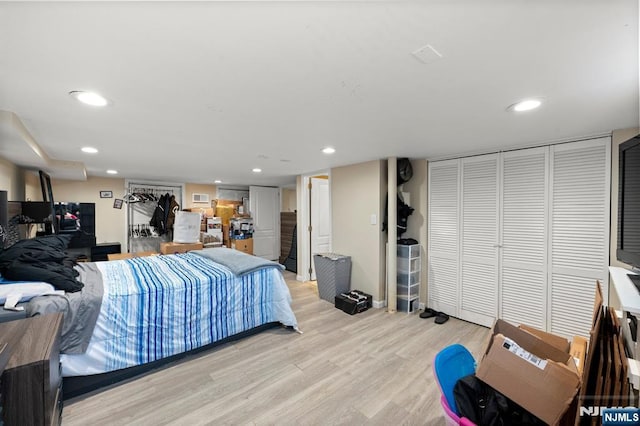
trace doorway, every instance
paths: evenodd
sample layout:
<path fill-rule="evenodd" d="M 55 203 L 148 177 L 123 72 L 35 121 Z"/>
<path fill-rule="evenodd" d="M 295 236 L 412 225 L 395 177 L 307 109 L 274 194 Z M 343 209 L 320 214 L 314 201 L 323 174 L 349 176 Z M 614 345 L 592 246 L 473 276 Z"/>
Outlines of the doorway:
<path fill-rule="evenodd" d="M 328 172 L 321 172 L 310 175 L 304 176 L 301 201 L 301 219 L 300 234 L 302 252 L 299 264 L 300 268 L 297 279 L 303 281 L 316 280 L 313 255 L 317 253 L 331 252 L 331 208 L 330 185 L 330 176 Z"/>

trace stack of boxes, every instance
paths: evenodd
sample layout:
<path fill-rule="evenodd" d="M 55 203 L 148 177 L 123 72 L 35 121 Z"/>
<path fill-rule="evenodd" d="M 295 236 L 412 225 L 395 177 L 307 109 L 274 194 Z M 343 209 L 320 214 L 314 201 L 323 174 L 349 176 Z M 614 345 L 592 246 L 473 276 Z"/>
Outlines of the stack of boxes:
<path fill-rule="evenodd" d="M 216 206 L 211 208 L 192 208 L 187 210 L 193 212 L 197 212 L 201 214 L 201 218 L 200 239 L 205 247 L 227 247 L 234 248 L 249 254 L 253 254 L 253 220 L 246 214 L 241 214 L 237 212 L 238 206 L 232 205 L 220 205 L 216 203 Z"/>
<path fill-rule="evenodd" d="M 516 327 L 502 320 L 497 320 L 476 372 L 478 378 L 548 424 L 564 426 L 578 424 L 600 424 L 600 407 L 622 407 L 637 406 L 637 397 L 631 393 L 624 347 L 621 334 L 619 321 L 613 308 L 603 306 L 602 288 L 597 284 L 590 339 L 575 335 L 570 343 L 565 338 L 524 325 Z"/>
<path fill-rule="evenodd" d="M 206 230 L 202 236 L 202 241 L 206 247 L 221 247 L 223 244 L 222 218 L 218 217 L 206 217 Z"/>
<path fill-rule="evenodd" d="M 242 217 L 240 218 L 232 218 L 230 221 L 230 231 L 231 247 L 249 254 L 253 254 L 253 232 L 254 230 L 252 218 Z"/>
<path fill-rule="evenodd" d="M 570 345 L 568 341 L 558 336 L 528 327 L 517 327 L 502 320 L 497 320 L 494 326 L 483 356 L 476 371 L 476 376 L 481 380 L 549 425 L 573 424 L 576 412 L 568 409 L 574 404 L 581 385 L 581 378 L 573 357 L 570 352 Z"/>

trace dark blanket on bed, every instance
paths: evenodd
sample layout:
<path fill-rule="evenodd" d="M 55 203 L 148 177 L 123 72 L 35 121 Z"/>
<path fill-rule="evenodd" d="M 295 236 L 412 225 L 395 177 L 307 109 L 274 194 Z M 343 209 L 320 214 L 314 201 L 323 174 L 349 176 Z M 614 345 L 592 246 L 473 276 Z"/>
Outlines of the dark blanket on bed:
<path fill-rule="evenodd" d="M 71 236 L 67 235 L 51 235 L 29 239 L 21 240 L 0 253 L 0 272 L 2 276 L 10 280 L 48 282 L 56 288 L 68 292 L 75 292 L 80 290 L 84 284 L 76 279 L 78 272 L 73 269 L 74 262 L 64 253 L 69 243 Z"/>
<path fill-rule="evenodd" d="M 94 263 L 80 263 L 75 268 L 79 273 L 80 280 L 85 284 L 82 291 L 60 295 L 46 295 L 33 298 L 26 305 L 27 316 L 42 315 L 61 311 L 64 315 L 61 340 L 61 352 L 68 354 L 80 354 L 86 351 L 94 329 L 100 310 L 104 290 L 102 282 L 102 275 Z"/>

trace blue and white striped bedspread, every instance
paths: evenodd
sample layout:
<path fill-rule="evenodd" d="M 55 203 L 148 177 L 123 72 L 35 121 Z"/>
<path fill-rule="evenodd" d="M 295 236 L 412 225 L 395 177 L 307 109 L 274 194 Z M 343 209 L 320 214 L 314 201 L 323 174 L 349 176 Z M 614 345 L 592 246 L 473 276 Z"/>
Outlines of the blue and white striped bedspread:
<path fill-rule="evenodd" d="M 197 348 L 269 322 L 277 322 L 294 327 L 298 324 L 290 307 L 291 296 L 280 271 L 273 268 L 264 269 L 239 277 L 232 274 L 227 268 L 201 256 L 188 253 L 175 255 L 146 257 L 97 263 L 103 277 L 104 297 L 96 326 L 86 353 L 81 355 L 62 355 L 63 376 L 94 374 L 111 371 L 145 363 Z"/>

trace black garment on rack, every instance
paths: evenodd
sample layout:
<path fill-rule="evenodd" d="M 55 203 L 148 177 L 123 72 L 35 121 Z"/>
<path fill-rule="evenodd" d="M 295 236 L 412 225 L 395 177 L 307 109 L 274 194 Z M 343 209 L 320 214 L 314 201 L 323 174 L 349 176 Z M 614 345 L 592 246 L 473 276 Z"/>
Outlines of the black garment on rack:
<path fill-rule="evenodd" d="M 175 198 L 175 195 L 171 195 L 169 202 L 168 216 L 167 217 L 166 226 L 167 230 L 173 230 L 175 219 L 175 215 L 177 211 L 179 211 L 180 207 Z"/>
<path fill-rule="evenodd" d="M 168 225 L 168 221 L 170 212 L 171 202 L 171 194 L 167 193 L 160 199 L 163 200 L 164 204 L 163 203 L 164 223 L 164 233 L 166 233 L 169 229 Z"/>
<path fill-rule="evenodd" d="M 163 236 L 166 232 L 165 206 L 169 194 L 161 196 L 155 209 L 152 217 L 150 221 L 150 225 L 154 227 L 159 236 Z"/>
<path fill-rule="evenodd" d="M 415 209 L 404 203 L 402 198 L 398 192 L 397 201 L 397 238 L 400 239 L 402 234 L 406 232 L 407 228 L 408 221 L 408 217 L 413 213 Z M 388 201 L 387 201 L 385 209 L 385 215 L 382 228 L 382 232 L 387 231 L 388 227 Z"/>

